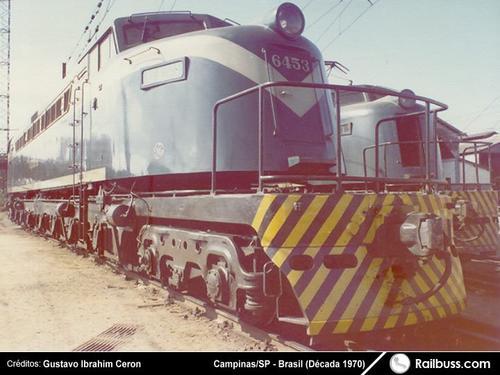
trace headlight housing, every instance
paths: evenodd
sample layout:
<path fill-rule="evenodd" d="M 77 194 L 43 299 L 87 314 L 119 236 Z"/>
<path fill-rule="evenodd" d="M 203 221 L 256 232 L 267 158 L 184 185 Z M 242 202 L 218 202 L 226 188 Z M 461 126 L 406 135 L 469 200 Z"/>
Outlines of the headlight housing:
<path fill-rule="evenodd" d="M 304 30 L 305 26 L 305 18 L 302 12 L 299 7 L 294 4 L 286 2 L 280 5 L 273 13 L 272 21 L 267 24 L 272 28 L 277 31 L 286 37 L 290 39 L 298 39 Z"/>
<path fill-rule="evenodd" d="M 400 106 L 405 109 L 409 109 L 413 108 L 416 104 L 416 100 L 413 98 L 407 98 L 399 97 L 398 100 Z M 403 89 L 400 94 L 404 95 L 408 95 L 415 96 L 415 94 L 412 90 L 408 89 Z"/>
<path fill-rule="evenodd" d="M 444 236 L 443 223 L 441 218 L 431 214 L 419 212 L 412 212 L 407 215 L 406 220 L 400 225 L 400 240 L 408 249 L 411 253 L 418 257 L 425 257 L 430 255 L 435 251 L 441 251 L 444 247 Z"/>

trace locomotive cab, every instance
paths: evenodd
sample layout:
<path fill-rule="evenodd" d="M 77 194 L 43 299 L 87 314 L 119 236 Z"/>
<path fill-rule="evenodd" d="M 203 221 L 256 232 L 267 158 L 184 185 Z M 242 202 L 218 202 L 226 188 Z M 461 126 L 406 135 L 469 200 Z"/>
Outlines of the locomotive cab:
<path fill-rule="evenodd" d="M 388 95 L 352 92 L 346 92 L 340 95 L 342 123 L 342 138 L 346 170 L 347 174 L 368 177 L 407 178 L 424 178 L 426 165 L 426 148 L 429 147 L 429 161 L 430 177 L 436 179 L 440 178 L 442 174 L 440 149 L 436 147 L 435 136 L 435 116 L 430 115 L 428 127 L 425 120 L 425 107 L 412 101 L 396 97 L 400 94 L 393 90 L 384 89 Z M 429 131 L 429 144 L 425 142 Z M 409 90 L 403 90 L 410 94 L 414 94 Z M 369 88 L 374 86 L 357 86 Z"/>

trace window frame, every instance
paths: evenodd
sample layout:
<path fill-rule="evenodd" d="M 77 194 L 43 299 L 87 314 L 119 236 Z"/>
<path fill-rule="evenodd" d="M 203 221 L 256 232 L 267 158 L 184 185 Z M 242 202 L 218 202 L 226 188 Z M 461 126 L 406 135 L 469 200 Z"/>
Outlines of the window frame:
<path fill-rule="evenodd" d="M 147 90 L 152 88 L 170 83 L 176 82 L 183 81 L 187 79 L 187 73 L 188 57 L 181 57 L 183 58 L 178 58 L 157 64 L 145 67 L 140 70 L 140 74 L 141 90 Z M 181 62 L 182 64 L 182 76 L 174 78 L 155 82 L 154 83 L 144 84 L 144 72 L 166 66 Z"/>

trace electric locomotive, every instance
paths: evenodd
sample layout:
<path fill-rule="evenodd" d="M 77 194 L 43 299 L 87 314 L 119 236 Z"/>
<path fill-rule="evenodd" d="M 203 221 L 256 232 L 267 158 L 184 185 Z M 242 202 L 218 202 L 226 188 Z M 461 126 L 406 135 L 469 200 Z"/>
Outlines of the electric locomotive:
<path fill-rule="evenodd" d="M 493 190 L 489 176 L 485 176 L 486 183 L 480 183 L 480 173 L 490 174 L 478 166 L 477 151 L 487 149 L 489 144 L 477 140 L 450 136 L 444 127 L 444 122 L 437 117 L 437 112 L 428 120 L 436 123 L 428 127 L 425 121 L 425 107 L 408 98 L 396 97 L 397 91 L 375 86 L 357 85 L 362 88 L 378 88 L 378 93 L 362 92 L 345 92 L 341 94 L 342 117 L 341 132 L 343 139 L 343 158 L 347 175 L 382 176 L 392 178 L 408 178 L 423 177 L 427 174 L 441 181 L 435 185 L 435 189 L 451 197 L 454 205 L 453 220 L 455 244 L 463 259 L 478 258 L 496 255 L 500 248 L 500 237 L 497 208 L 499 200 L 498 192 Z M 470 163 L 459 152 L 460 145 L 470 152 L 476 150 L 476 164 Z M 388 185 L 388 189 L 402 189 L 418 190 L 423 188 L 422 182 L 412 185 L 407 183 L 403 185 Z M 470 172 L 464 170 L 468 163 L 474 165 L 477 171 L 475 178 L 468 177 Z M 430 148 L 427 159 L 426 148 Z M 401 92 L 412 93 L 409 89 Z"/>
<path fill-rule="evenodd" d="M 178 12 L 137 14 L 115 20 L 112 26 L 90 46 L 74 69 L 76 73 L 66 77 L 64 89 L 47 108 L 32 115 L 30 128 L 16 142 L 9 155 L 9 212 L 12 219 L 25 227 L 71 244 L 83 244 L 88 250 L 162 282 L 170 288 L 199 295 L 212 303 L 239 314 L 242 318 L 263 325 L 275 320 L 303 326 L 311 338 L 393 329 L 448 317 L 464 309 L 465 293 L 460 263 L 453 244 L 450 198 L 430 191 L 390 191 L 382 187 L 394 183 L 415 183 L 415 179 L 402 181 L 383 177 L 348 176 L 342 163 L 340 91 L 362 92 L 367 89 L 327 84 L 320 50 L 302 35 L 306 21 L 298 6 L 284 2 L 263 25 L 233 25 L 209 15 Z M 441 103 L 406 93 L 402 95 L 438 109 Z M 359 181 L 377 185 L 376 190 L 359 189 Z M 430 187 L 432 177 L 423 181 Z"/>

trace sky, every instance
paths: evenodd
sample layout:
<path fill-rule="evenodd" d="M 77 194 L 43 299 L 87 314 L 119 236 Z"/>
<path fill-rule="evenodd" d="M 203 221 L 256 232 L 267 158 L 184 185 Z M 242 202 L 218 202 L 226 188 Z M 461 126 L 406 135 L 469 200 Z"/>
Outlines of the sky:
<path fill-rule="evenodd" d="M 347 75 L 335 72 L 334 83 L 347 84 L 347 78 L 357 84 L 375 84 L 400 90 L 408 87 L 419 95 L 431 97 L 449 105 L 449 109 L 440 116 L 462 130 L 471 133 L 488 130 L 500 130 L 500 0 L 291 0 L 303 9 L 306 20 L 305 36 L 317 44 L 322 51 L 324 59 L 339 61 L 350 69 Z M 86 38 L 74 49 L 100 0 L 12 0 L 11 28 L 11 121 L 12 137 L 17 137 L 22 129 L 27 127 L 32 114 L 46 105 L 62 89 L 61 65 L 75 49 L 77 55 L 85 44 Z M 234 20 L 242 24 L 256 24 L 283 1 L 269 0 L 237 1 L 231 0 L 104 0 L 101 10 L 91 25 L 95 26 L 100 20 L 109 1 L 114 3 L 101 26 L 101 31 L 115 18 L 133 13 L 162 10 L 189 10 Z M 0 133 L 0 150 L 5 150 L 5 136 Z"/>

